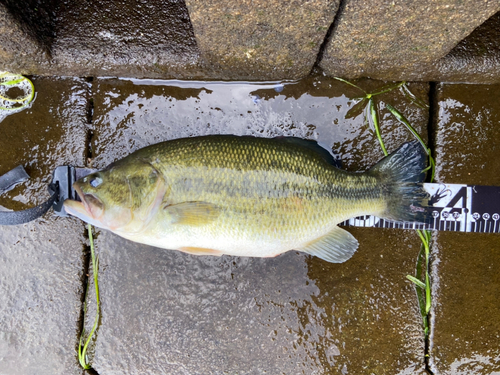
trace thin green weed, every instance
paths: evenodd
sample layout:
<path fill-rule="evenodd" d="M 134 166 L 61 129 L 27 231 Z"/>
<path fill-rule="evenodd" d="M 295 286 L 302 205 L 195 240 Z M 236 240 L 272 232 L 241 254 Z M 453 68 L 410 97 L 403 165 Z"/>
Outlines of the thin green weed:
<path fill-rule="evenodd" d="M 94 334 L 97 327 L 99 318 L 100 310 L 99 294 L 98 279 L 98 259 L 95 255 L 94 245 L 93 241 L 92 228 L 90 224 L 88 224 L 88 234 L 90 243 L 93 275 L 94 281 L 96 301 L 96 314 L 93 326 L 87 338 L 85 340 L 85 318 L 87 310 L 88 284 L 85 297 L 86 299 L 84 303 L 84 314 L 83 319 L 84 323 L 84 327 L 81 334 L 78 349 L 78 356 L 79 362 L 83 369 L 89 369 L 91 368 L 88 362 L 87 351 L 90 342 Z"/>

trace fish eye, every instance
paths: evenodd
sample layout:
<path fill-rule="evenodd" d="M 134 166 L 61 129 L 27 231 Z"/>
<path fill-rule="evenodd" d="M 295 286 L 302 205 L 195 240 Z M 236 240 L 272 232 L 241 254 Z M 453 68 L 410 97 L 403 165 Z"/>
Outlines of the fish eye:
<path fill-rule="evenodd" d="M 103 182 L 102 179 L 103 178 L 98 177 L 94 177 L 90 180 L 89 184 L 93 187 L 95 188 L 99 186 Z"/>
<path fill-rule="evenodd" d="M 157 181 L 158 177 L 158 175 L 156 171 L 154 169 L 150 174 L 148 178 L 149 179 L 149 183 L 153 184 L 154 183 Z"/>

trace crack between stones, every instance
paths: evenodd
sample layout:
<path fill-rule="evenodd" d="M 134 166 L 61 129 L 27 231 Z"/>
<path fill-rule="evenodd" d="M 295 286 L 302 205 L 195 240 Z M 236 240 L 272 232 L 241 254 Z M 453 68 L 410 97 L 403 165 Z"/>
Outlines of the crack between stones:
<path fill-rule="evenodd" d="M 89 275 L 91 264 L 91 251 L 90 246 L 84 246 L 84 251 L 83 255 L 84 259 L 84 267 L 82 277 L 82 291 L 81 306 L 79 322 L 79 332 L 77 338 L 77 342 L 76 349 L 78 352 L 78 346 L 80 342 L 80 338 L 85 327 L 85 318 L 84 307 L 87 297 L 89 281 Z M 99 375 L 97 371 L 91 367 L 86 370 L 82 370 L 82 375 Z M 88 233 L 86 229 L 84 229 L 84 235 L 88 240 Z"/>
<path fill-rule="evenodd" d="M 330 40 L 331 36 L 338 26 L 341 14 L 345 8 L 347 0 L 341 0 L 333 21 L 326 33 L 323 41 L 318 52 L 316 60 L 311 70 L 310 74 L 313 74 L 316 70 L 320 69 L 319 65 L 322 59 L 328 43 Z"/>
<path fill-rule="evenodd" d="M 86 150 L 86 166 L 89 167 L 89 163 L 92 157 L 92 151 L 93 129 L 92 129 L 94 110 L 94 104 L 92 94 L 91 94 L 87 104 L 86 116 L 87 124 Z M 85 78 L 89 84 L 91 93 L 92 93 L 93 81 L 93 77 Z"/>
<path fill-rule="evenodd" d="M 427 127 L 428 135 L 428 146 L 431 151 L 432 156 L 436 161 L 436 145 L 435 128 L 438 122 L 439 112 L 438 114 L 437 91 L 437 82 L 429 82 L 429 118 Z M 434 373 L 431 369 L 430 361 L 431 357 L 431 339 L 433 327 L 432 326 L 432 307 L 427 316 L 427 320 L 429 329 L 429 333 L 425 339 L 424 360 L 425 366 L 425 371 L 430 375 L 434 375 Z M 432 269 L 432 257 L 429 262 L 429 269 Z M 431 249 L 433 245 L 433 242 L 431 242 Z M 432 305 L 434 305 L 434 301 L 432 301 Z M 432 279 L 431 284 L 432 286 Z"/>
<path fill-rule="evenodd" d="M 83 261 L 84 265 L 83 272 L 81 279 L 82 285 L 82 291 L 81 306 L 79 322 L 79 329 L 76 348 L 77 350 L 80 340 L 80 338 L 85 327 L 85 320 L 84 307 L 87 297 L 89 281 L 89 275 L 91 264 L 91 250 L 90 246 L 84 246 L 83 253 Z M 87 77 L 86 80 L 89 84 L 89 88 L 90 96 L 87 103 L 86 112 L 86 116 L 87 134 L 85 142 L 85 166 L 89 167 L 92 156 L 92 145 L 93 133 L 92 126 L 93 122 L 94 106 L 92 95 L 92 90 L 94 78 L 92 77 Z M 85 370 L 82 369 L 82 374 L 93 375 L 99 375 L 97 371 L 92 368 Z M 87 240 L 89 239 L 87 231 L 85 227 L 84 232 L 84 236 Z"/>

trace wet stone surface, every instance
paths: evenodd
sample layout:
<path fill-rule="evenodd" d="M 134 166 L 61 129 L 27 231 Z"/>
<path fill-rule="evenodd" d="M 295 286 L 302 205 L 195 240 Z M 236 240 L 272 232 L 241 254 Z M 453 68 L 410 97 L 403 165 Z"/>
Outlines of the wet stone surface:
<path fill-rule="evenodd" d="M 468 82 L 482 84 L 498 84 L 500 80 L 500 12 L 498 12 L 478 27 L 469 35 L 455 46 L 447 55 L 440 59 L 431 63 L 422 65 L 418 68 L 418 72 L 413 73 L 413 77 L 418 77 L 419 80 L 441 82 L 456 82 L 461 83 Z"/>
<path fill-rule="evenodd" d="M 478 7 L 476 3 L 453 0 L 441 0 L 430 3 L 424 2 L 347 0 L 344 4 L 343 9 L 329 41 L 320 65 L 329 75 L 350 78 L 366 76 L 376 79 L 401 80 L 422 80 L 426 73 L 425 66 L 443 57 L 457 44 L 491 16 L 500 10 L 499 2 L 484 2 Z"/>
<path fill-rule="evenodd" d="M 500 239 L 498 234 L 464 234 L 441 232 L 436 237 L 433 258 L 433 297 L 431 349 L 430 365 L 435 374 L 500 374 L 500 320 L 500 278 L 498 270 L 500 266 Z M 498 157 L 500 146 L 500 109 L 497 102 L 500 92 L 500 86 L 450 85 L 438 85 L 438 121 L 436 125 L 436 180 L 442 182 L 500 186 L 500 163 Z"/>
<path fill-rule="evenodd" d="M 280 79 L 296 79 L 308 76 L 315 63 L 322 43 L 339 7 L 339 0 L 326 2 L 317 0 L 305 1 L 284 2 L 277 0 L 260 0 L 235 2 L 226 0 L 186 0 L 197 43 L 200 49 L 200 63 L 207 77 L 218 79 L 247 79 L 251 80 Z"/>
<path fill-rule="evenodd" d="M 12 15 L 12 7 L 16 8 L 16 2 L 9 2 L 7 7 L 3 2 L 0 6 L 0 62 L 2 71 L 23 72 L 38 73 L 41 69 L 40 65 L 47 64 L 49 59 L 48 52 L 44 50 L 43 45 L 39 42 L 22 27 L 23 20 L 17 19 Z"/>
<path fill-rule="evenodd" d="M 183 1 L 149 1 L 141 2 L 117 1 L 109 2 L 64 0 L 59 6 L 57 16 L 57 37 L 52 48 L 53 65 L 51 67 L 52 74 L 60 74 L 61 69 L 66 75 L 85 76 L 121 76 L 136 77 L 187 78 L 195 74 L 198 50 L 186 6 Z"/>
<path fill-rule="evenodd" d="M 12 227 L 5 226 L 0 228 L 0 374 L 10 375 L 45 374 L 82 374 L 76 356 L 76 344 L 78 336 L 82 293 L 82 277 L 84 266 L 83 252 L 85 244 L 82 224 L 76 220 L 67 218 L 58 218 L 48 212 L 43 218 L 28 224 Z M 31 207 L 48 199 L 47 186 L 54 168 L 59 165 L 70 163 L 80 165 L 84 163 L 86 132 L 86 110 L 89 88 L 87 83 L 80 79 L 33 78 L 37 96 L 31 108 L 7 117 L 0 123 L 2 134 L 0 141 L 0 175 L 22 163 L 32 178 L 1 197 L 0 204 L 11 209 L 21 209 Z"/>
<path fill-rule="evenodd" d="M 4 174 L 22 163 L 31 179 L 0 197 L 0 204 L 7 208 L 17 210 L 31 207 L 42 203 L 49 198 L 47 187 L 51 180 L 54 168 L 64 164 L 81 165 L 85 161 L 86 151 L 86 141 L 88 129 L 87 118 L 87 108 L 90 90 L 90 84 L 83 79 L 33 78 L 36 92 L 36 96 L 30 108 L 18 113 L 6 117 L 0 124 L 2 135 L 0 139 L 0 148 L 2 152 L 0 163 L 0 174 Z"/>
<path fill-rule="evenodd" d="M 423 332 L 413 285 L 404 278 L 408 274 L 413 274 L 420 243 L 415 233 L 409 231 L 357 229 L 351 232 L 360 240 L 360 247 L 352 259 L 343 264 L 333 264 L 293 251 L 276 258 L 200 257 L 136 244 L 104 231 L 97 234 L 96 244 L 100 262 L 99 282 L 102 313 L 95 344 L 91 351 L 92 366 L 101 375 L 122 373 L 133 374 L 173 373 L 180 374 L 291 374 L 347 374 L 370 373 L 425 374 Z M 316 140 L 343 160 L 346 170 L 363 170 L 376 162 L 382 155 L 373 132 L 363 122 L 362 114 L 345 119 L 360 92 L 342 83 L 321 76 L 306 79 L 294 84 L 265 84 L 110 80 L 100 79 L 94 82 L 93 165 L 99 168 L 146 145 L 173 138 L 209 134 L 228 134 L 266 136 L 292 135 Z M 387 114 L 384 103 L 390 103 L 405 113 L 419 132 L 426 133 L 427 110 L 415 107 L 399 90 L 381 96 L 382 129 L 389 150 L 393 150 L 402 142 L 412 137 Z M 411 84 L 410 89 L 420 98 L 427 98 L 428 84 Z M 379 89 L 384 83 L 363 81 L 359 85 L 369 91 Z M 85 321 L 88 329 L 94 321 L 91 310 Z M 90 307 L 95 306 L 91 292 Z"/>

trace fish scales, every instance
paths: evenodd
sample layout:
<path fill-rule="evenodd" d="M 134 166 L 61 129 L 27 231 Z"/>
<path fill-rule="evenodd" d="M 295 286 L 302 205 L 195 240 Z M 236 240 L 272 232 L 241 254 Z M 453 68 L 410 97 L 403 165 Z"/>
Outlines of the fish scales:
<path fill-rule="evenodd" d="M 286 242 L 287 246 L 302 246 L 321 234 L 326 233 L 339 222 L 356 215 L 364 210 L 379 211 L 385 208 L 381 195 L 381 189 L 377 186 L 375 178 L 360 174 L 349 174 L 337 169 L 309 150 L 266 139 L 255 139 L 235 138 L 213 137 L 210 142 L 201 142 L 197 139 L 184 139 L 173 145 L 168 154 L 156 149 L 152 154 L 151 163 L 171 184 L 169 203 L 173 205 L 181 202 L 192 201 L 210 202 L 223 208 L 220 217 L 210 225 L 198 228 L 183 228 L 189 236 L 198 235 L 206 243 L 207 239 L 219 237 L 223 233 L 226 238 L 238 237 L 239 247 L 245 246 L 249 250 L 258 252 L 257 243 Z"/>
<path fill-rule="evenodd" d="M 121 173 L 129 186 L 137 186 L 134 200 L 139 206 L 128 224 L 111 230 L 123 237 L 154 246 L 191 252 L 253 256 L 274 256 L 292 249 L 302 250 L 331 261 L 342 261 L 354 252 L 357 242 L 349 233 L 337 227 L 338 223 L 355 216 L 370 214 L 382 216 L 388 207 L 392 186 L 376 173 L 351 173 L 335 168 L 326 155 L 316 151 L 310 141 L 294 139 L 274 139 L 228 136 L 210 136 L 173 140 L 144 148 L 111 165 L 100 174 L 99 181 L 111 181 Z M 86 206 L 95 200 L 106 200 L 96 190 L 87 186 L 92 177 L 79 184 Z M 148 187 L 147 178 L 159 194 L 156 199 Z M 152 207 L 142 207 L 140 197 Z M 142 223 L 136 223 L 135 216 L 142 217 Z M 113 194 L 120 194 L 116 188 Z"/>

